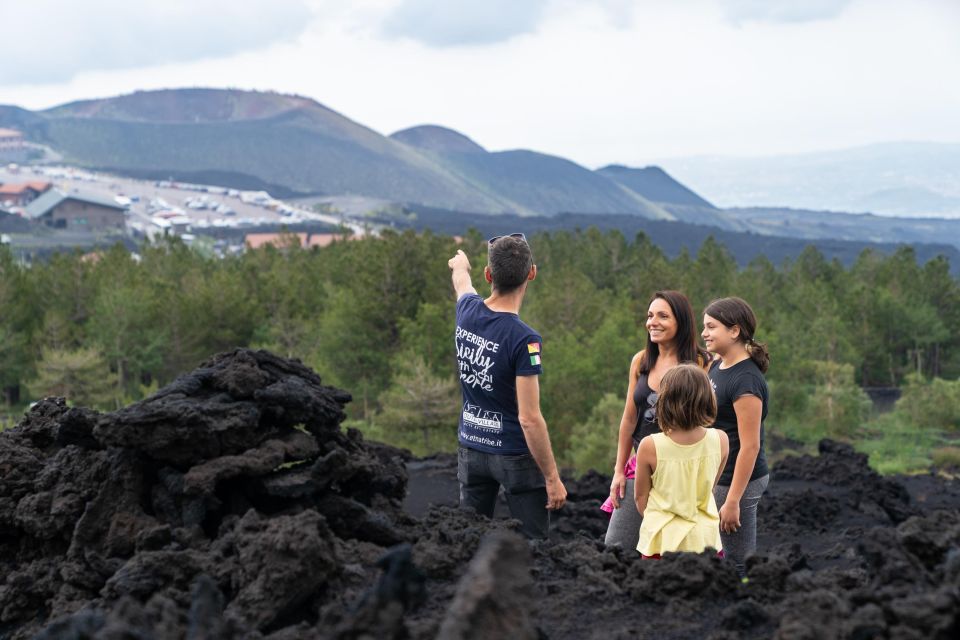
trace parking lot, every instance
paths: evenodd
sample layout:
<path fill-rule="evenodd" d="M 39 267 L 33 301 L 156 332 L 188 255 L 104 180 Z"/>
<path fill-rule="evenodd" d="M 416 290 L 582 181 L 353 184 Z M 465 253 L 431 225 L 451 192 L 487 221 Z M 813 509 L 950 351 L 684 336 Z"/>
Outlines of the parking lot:
<path fill-rule="evenodd" d="M 210 228 L 247 228 L 286 223 L 322 222 L 328 224 L 346 224 L 359 234 L 364 234 L 364 227 L 335 214 L 320 213 L 275 199 L 265 192 L 242 191 L 218 186 L 136 179 L 88 171 L 70 166 L 43 166 L 0 167 L 0 183 L 13 183 L 31 181 L 46 181 L 65 193 L 78 192 L 110 198 L 128 207 L 129 214 L 128 227 L 132 234 L 150 237 L 172 233 L 182 235 Z"/>

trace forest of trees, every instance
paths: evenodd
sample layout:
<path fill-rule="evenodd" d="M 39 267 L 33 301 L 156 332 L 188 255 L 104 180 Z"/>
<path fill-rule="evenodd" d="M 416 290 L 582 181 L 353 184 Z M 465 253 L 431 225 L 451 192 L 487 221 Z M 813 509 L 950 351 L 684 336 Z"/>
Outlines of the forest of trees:
<path fill-rule="evenodd" d="M 206 258 L 176 240 L 145 246 L 135 255 L 120 247 L 94 254 L 60 254 L 45 262 L 23 267 L 0 246 L 0 428 L 14 423 L 30 401 L 49 395 L 64 395 L 72 402 L 108 410 L 143 397 L 217 352 L 239 346 L 264 348 L 305 361 L 331 383 L 354 393 L 350 422 L 372 438 L 407 447 L 419 454 L 455 449 L 459 396 L 453 347 L 454 299 L 446 262 L 458 246 L 448 235 L 385 232 L 382 236 L 309 250 L 267 248 L 224 259 Z M 530 239 L 541 275 L 530 287 L 521 316 L 544 335 L 542 399 L 553 443 L 562 464 L 582 472 L 591 467 L 610 473 L 630 358 L 644 345 L 643 323 L 651 294 L 658 289 L 678 289 L 688 294 L 698 314 L 715 296 L 738 295 L 750 301 L 759 317 L 758 339 L 770 345 L 772 403 L 766 429 L 782 448 L 804 447 L 824 436 L 854 440 L 882 471 L 906 471 L 959 462 L 954 440 L 960 431 L 960 286 L 943 258 L 920 264 L 907 246 L 888 257 L 866 250 L 849 269 L 809 248 L 796 260 L 776 265 L 760 257 L 741 270 L 723 247 L 709 238 L 696 253 L 669 259 L 647 238 L 591 230 L 543 234 Z M 903 395 L 892 411 L 877 415 L 863 387 L 900 387 Z M 471 232 L 460 245 L 472 259 L 475 284 L 482 293 L 485 240 Z"/>

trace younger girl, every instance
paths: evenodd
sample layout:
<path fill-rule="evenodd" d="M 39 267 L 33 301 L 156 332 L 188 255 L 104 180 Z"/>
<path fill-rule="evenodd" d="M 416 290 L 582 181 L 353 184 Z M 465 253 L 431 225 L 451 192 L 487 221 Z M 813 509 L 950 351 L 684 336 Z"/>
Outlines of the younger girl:
<path fill-rule="evenodd" d="M 716 418 L 716 401 L 707 374 L 694 364 L 681 364 L 667 371 L 661 381 L 657 407 L 657 419 L 662 432 L 644 437 L 638 448 L 634 498 L 638 512 L 643 516 L 637 548 L 644 558 L 657 558 L 664 552 L 686 551 L 699 553 L 708 548 L 722 550 L 719 528 L 720 518 L 712 490 L 726 461 L 729 445 L 727 435 L 720 429 L 707 429 Z"/>

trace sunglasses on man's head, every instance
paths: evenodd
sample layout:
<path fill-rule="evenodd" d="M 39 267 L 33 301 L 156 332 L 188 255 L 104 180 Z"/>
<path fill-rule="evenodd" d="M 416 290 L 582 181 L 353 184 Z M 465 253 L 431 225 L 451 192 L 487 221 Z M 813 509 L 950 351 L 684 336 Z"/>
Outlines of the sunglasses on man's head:
<path fill-rule="evenodd" d="M 488 245 L 492 245 L 498 240 L 504 237 L 508 237 L 517 238 L 528 244 L 526 237 L 523 233 L 513 233 L 508 236 L 494 236 L 488 240 Z"/>

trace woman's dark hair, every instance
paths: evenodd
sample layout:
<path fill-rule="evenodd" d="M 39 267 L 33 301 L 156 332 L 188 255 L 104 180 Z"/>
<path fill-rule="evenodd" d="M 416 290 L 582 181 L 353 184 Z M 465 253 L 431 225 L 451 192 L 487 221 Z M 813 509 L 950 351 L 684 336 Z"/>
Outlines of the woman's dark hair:
<path fill-rule="evenodd" d="M 742 299 L 737 297 L 728 297 L 715 300 L 706 307 L 704 314 L 710 316 L 729 328 L 736 326 L 740 329 L 738 341 L 743 343 L 748 354 L 762 372 L 766 373 L 769 366 L 769 353 L 766 345 L 756 341 L 754 337 L 757 326 L 757 319 L 750 305 Z"/>
<path fill-rule="evenodd" d="M 676 351 L 679 364 L 686 362 L 702 365 L 709 361 L 711 357 L 709 353 L 699 345 L 697 327 L 692 306 L 688 298 L 679 291 L 666 290 L 656 292 L 650 300 L 650 305 L 658 298 L 667 302 L 677 323 L 677 331 L 673 340 L 676 344 Z M 655 367 L 659 354 L 659 346 L 652 341 L 648 333 L 644 353 L 639 364 L 639 374 L 647 374 Z"/>

